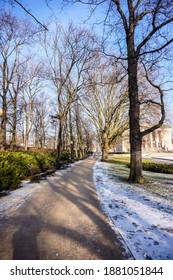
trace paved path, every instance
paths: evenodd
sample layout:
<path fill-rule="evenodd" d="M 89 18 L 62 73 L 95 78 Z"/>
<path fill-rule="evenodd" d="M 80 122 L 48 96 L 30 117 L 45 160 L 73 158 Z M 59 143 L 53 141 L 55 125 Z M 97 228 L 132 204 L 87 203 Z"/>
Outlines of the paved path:
<path fill-rule="evenodd" d="M 72 259 L 123 259 L 127 258 L 123 252 L 123 248 L 110 227 L 106 218 L 101 209 L 99 201 L 93 183 L 93 173 L 92 169 L 94 164 L 94 159 L 90 158 L 81 162 L 77 165 L 72 166 L 70 170 L 62 176 L 55 176 L 41 182 L 41 188 L 37 188 L 32 194 L 18 209 L 11 211 L 9 215 L 0 219 L 0 259 L 29 259 L 27 260 L 36 259 Z"/>

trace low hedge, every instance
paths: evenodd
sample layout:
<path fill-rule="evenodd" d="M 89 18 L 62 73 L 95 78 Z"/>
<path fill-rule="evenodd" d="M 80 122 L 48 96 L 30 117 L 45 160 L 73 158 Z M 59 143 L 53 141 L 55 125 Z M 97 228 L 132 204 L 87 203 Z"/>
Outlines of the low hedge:
<path fill-rule="evenodd" d="M 142 169 L 146 171 L 150 171 L 153 172 L 158 173 L 173 174 L 173 164 L 165 164 L 153 162 L 143 162 L 142 165 Z M 127 165 L 130 169 L 130 164 L 128 164 Z"/>
<path fill-rule="evenodd" d="M 145 162 L 141 165 L 143 165 L 143 170 L 150 171 L 158 173 L 173 174 L 173 164 L 165 164 L 153 162 Z"/>
<path fill-rule="evenodd" d="M 143 170 L 148 171 L 159 173 L 172 174 L 173 174 L 173 164 L 161 163 L 152 161 L 144 160 L 143 160 L 142 164 Z M 109 163 L 122 164 L 123 164 L 129 167 L 130 169 L 130 158 L 122 157 L 110 157 L 108 161 Z"/>

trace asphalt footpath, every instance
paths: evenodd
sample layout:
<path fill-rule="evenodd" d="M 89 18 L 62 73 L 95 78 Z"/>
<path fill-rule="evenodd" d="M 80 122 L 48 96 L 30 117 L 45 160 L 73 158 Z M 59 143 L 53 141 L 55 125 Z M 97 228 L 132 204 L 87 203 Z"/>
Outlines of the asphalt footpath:
<path fill-rule="evenodd" d="M 95 158 L 89 158 L 70 168 L 62 175 L 55 175 L 40 182 L 41 186 L 34 191 L 23 204 L 6 216 L 0 219 L 0 259 L 3 260 L 99 260 L 117 260 L 128 259 L 129 257 L 125 252 L 124 248 L 109 224 L 108 219 L 104 213 L 100 204 L 93 181 L 93 166 L 95 162 Z"/>

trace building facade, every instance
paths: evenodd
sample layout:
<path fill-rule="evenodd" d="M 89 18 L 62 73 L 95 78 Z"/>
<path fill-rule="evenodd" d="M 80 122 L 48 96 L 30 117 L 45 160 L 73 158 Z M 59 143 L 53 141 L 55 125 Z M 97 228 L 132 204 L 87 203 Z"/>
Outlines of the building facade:
<path fill-rule="evenodd" d="M 171 151 L 173 150 L 172 137 L 172 133 L 171 126 L 167 125 L 162 125 L 160 128 L 143 137 L 142 144 L 142 150 L 146 152 L 153 151 Z M 121 137 L 119 139 L 117 145 L 112 149 L 115 151 L 128 152 L 130 151 L 129 134 L 129 130 L 127 131 L 125 131 Z"/>

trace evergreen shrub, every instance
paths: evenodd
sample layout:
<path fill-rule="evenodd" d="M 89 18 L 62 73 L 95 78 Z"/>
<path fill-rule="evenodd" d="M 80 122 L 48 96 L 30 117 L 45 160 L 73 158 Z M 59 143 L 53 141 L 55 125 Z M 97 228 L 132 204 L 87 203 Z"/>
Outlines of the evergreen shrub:
<path fill-rule="evenodd" d="M 42 171 L 46 168 L 54 168 L 56 159 L 55 155 L 54 155 L 49 152 L 43 152 L 37 153 L 39 152 L 24 151 L 20 151 L 18 152 L 0 152 L 0 192 L 15 189 L 20 186 L 21 181 L 26 177 L 31 175 L 33 169 L 37 170 L 38 173 L 38 171 Z"/>
<path fill-rule="evenodd" d="M 143 165 L 143 170 L 150 171 L 158 173 L 160 173 L 173 174 L 173 164 L 165 164 L 153 162 L 144 162 Z"/>
<path fill-rule="evenodd" d="M 173 174 L 173 164 L 165 164 L 154 162 L 143 162 L 142 164 L 142 168 L 143 170 L 153 172 L 158 173 Z M 127 165 L 130 169 L 130 164 L 128 164 Z"/>
<path fill-rule="evenodd" d="M 68 161 L 70 158 L 70 153 L 69 152 L 64 150 L 63 152 L 62 150 L 61 156 L 61 160 L 64 161 Z"/>

